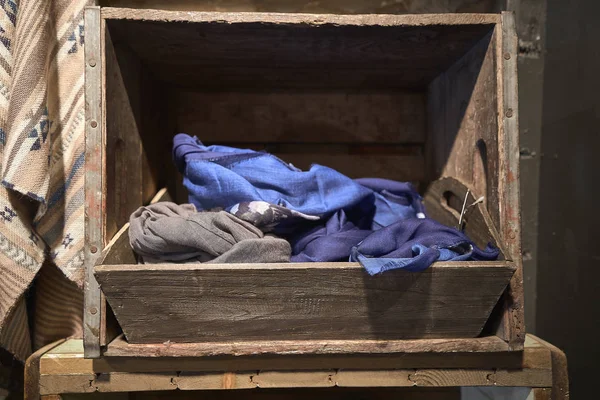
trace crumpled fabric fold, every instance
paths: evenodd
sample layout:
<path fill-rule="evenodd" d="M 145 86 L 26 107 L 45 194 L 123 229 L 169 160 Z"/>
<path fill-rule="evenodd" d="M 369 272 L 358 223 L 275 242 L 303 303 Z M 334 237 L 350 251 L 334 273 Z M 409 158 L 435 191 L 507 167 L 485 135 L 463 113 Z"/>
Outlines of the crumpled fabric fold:
<path fill-rule="evenodd" d="M 195 263 L 217 262 L 260 263 L 289 262 L 291 250 L 289 243 L 282 239 L 271 236 L 265 236 L 259 228 L 225 211 L 211 212 L 197 212 L 193 204 L 178 205 L 170 202 L 161 202 L 147 206 L 138 208 L 130 217 L 129 237 L 132 248 L 142 258 L 144 263 L 174 262 Z"/>
<path fill-rule="evenodd" d="M 398 268 L 420 272 L 436 261 L 461 260 L 492 260 L 498 257 L 499 251 L 490 245 L 484 250 L 478 249 L 463 233 L 427 218 L 421 197 L 410 184 L 377 178 L 351 179 L 328 167 L 313 164 L 309 171 L 303 171 L 268 153 L 222 146 L 206 146 L 197 138 L 181 133 L 174 138 L 173 154 L 175 163 L 184 176 L 184 184 L 189 192 L 189 201 L 201 209 L 220 207 L 239 215 L 267 232 L 272 230 L 289 240 L 292 246 L 291 262 L 315 262 L 356 261 L 361 263 L 370 275 Z M 292 222 L 284 229 L 277 231 L 283 221 Z M 265 209 L 264 215 L 249 208 Z M 320 218 L 312 221 L 307 215 Z"/>
<path fill-rule="evenodd" d="M 397 222 L 374 232 L 351 250 L 350 261 L 358 262 L 372 275 L 399 268 L 414 272 L 422 271 L 436 261 L 495 260 L 499 254 L 499 250 L 490 244 L 482 251 L 463 233 L 454 228 L 451 228 L 429 218 L 421 219 L 414 218 Z"/>

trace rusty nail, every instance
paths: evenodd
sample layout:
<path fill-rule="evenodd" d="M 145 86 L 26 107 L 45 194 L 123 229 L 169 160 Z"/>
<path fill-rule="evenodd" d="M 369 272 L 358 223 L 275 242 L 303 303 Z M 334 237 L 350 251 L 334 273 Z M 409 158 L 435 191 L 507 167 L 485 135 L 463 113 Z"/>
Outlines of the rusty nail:
<path fill-rule="evenodd" d="M 511 57 L 510 53 L 506 52 L 505 54 L 504 52 L 504 58 L 505 60 L 509 60 Z"/>
<path fill-rule="evenodd" d="M 513 115 L 513 111 L 510 107 L 509 109 L 507 109 L 506 113 L 506 117 L 511 118 Z"/>
<path fill-rule="evenodd" d="M 516 237 L 516 235 L 514 231 L 511 231 L 509 234 L 510 239 L 515 239 Z"/>
<path fill-rule="evenodd" d="M 90 310 L 89 310 L 92 315 L 98 314 L 97 313 L 98 311 L 96 307 L 91 307 Z"/>
<path fill-rule="evenodd" d="M 97 253 L 98 249 L 96 246 L 91 246 L 90 251 L 90 252 L 94 254 Z"/>
<path fill-rule="evenodd" d="M 97 127 L 97 123 L 94 119 L 94 121 L 91 121 L 91 126 L 92 128 L 96 128 Z"/>
<path fill-rule="evenodd" d="M 91 67 L 95 67 L 96 65 L 96 60 L 92 58 L 92 59 L 89 60 L 88 63 Z"/>

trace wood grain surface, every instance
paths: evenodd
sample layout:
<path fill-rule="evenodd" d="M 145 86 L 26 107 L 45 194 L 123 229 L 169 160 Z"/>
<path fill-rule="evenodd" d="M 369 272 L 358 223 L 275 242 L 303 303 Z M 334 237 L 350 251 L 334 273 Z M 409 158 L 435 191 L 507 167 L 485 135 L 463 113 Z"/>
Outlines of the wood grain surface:
<path fill-rule="evenodd" d="M 412 92 L 381 92 L 315 91 L 288 91 L 266 92 L 178 92 L 173 100 L 176 105 L 177 131 L 195 135 L 205 142 L 225 143 L 245 141 L 263 143 L 355 143 L 400 143 L 407 144 L 424 142 L 426 122 L 424 93 Z"/>
<path fill-rule="evenodd" d="M 421 274 L 395 270 L 380 276 L 369 276 L 359 264 L 345 263 L 182 265 L 163 264 L 153 265 L 108 265 L 96 267 L 96 276 L 126 336 L 130 343 L 192 342 L 237 340 L 381 339 L 442 338 L 473 337 L 478 335 L 512 274 L 514 268 L 507 262 L 471 262 L 463 263 L 437 263 Z"/>
<path fill-rule="evenodd" d="M 149 67 L 160 80 L 183 87 L 207 90 L 228 88 L 259 90 L 270 88 L 335 88 L 347 90 L 352 88 L 383 89 L 422 88 L 464 54 L 498 22 L 498 16 L 481 14 L 404 16 L 400 15 L 373 15 L 351 16 L 259 13 L 228 13 L 176 12 L 103 8 L 103 14 L 114 37 L 126 39 L 131 48 Z"/>

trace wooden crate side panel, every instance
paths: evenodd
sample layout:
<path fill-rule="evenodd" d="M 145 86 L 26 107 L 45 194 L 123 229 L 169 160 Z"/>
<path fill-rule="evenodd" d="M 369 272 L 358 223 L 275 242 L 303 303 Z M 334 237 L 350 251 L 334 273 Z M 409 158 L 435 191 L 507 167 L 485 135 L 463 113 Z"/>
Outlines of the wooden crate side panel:
<path fill-rule="evenodd" d="M 230 92 L 181 92 L 178 97 L 177 118 L 177 131 L 199 136 L 202 141 L 224 143 L 232 142 L 285 143 L 423 143 L 425 136 L 425 93 L 405 92 L 366 92 L 326 91 L 309 92 L 289 91 L 259 92 Z"/>
<path fill-rule="evenodd" d="M 446 177 L 435 181 L 431 183 L 424 199 L 424 203 L 429 217 L 448 226 L 459 228 L 459 222 L 463 223 L 460 227 L 475 244 L 483 249 L 491 242 L 501 250 L 500 260 L 506 253 L 503 244 L 497 231 L 485 207 L 482 203 L 470 208 L 463 214 L 461 221 L 461 213 L 465 197 L 467 200 L 467 204 L 473 204 L 477 200 L 471 191 L 467 194 L 468 188 L 454 178 Z"/>
<path fill-rule="evenodd" d="M 500 22 L 500 15 L 492 13 L 436 13 L 417 15 L 411 14 L 407 15 L 387 14 L 367 14 L 353 15 L 329 13 L 325 14 L 293 13 L 263 12 L 197 12 L 123 8 L 113 7 L 102 7 L 102 18 L 107 19 L 140 20 L 170 22 L 215 22 L 227 24 L 253 23 L 293 24 L 318 26 L 325 25 L 376 26 L 399 26 L 452 25 L 480 25 L 495 24 Z"/>
<path fill-rule="evenodd" d="M 497 96 L 496 37 L 498 33 L 494 31 L 484 38 L 467 54 L 430 84 L 428 96 L 429 124 L 428 138 L 426 148 L 430 179 L 447 176 L 455 178 L 473 190 L 475 198 L 485 196 L 486 207 L 494 223 L 499 227 L 498 196 L 498 139 Z"/>
<path fill-rule="evenodd" d="M 123 225 L 128 222 L 130 214 L 138 207 L 143 204 L 143 194 L 142 190 L 143 180 L 143 151 L 140 134 L 141 120 L 141 100 L 140 96 L 141 68 L 140 60 L 130 51 L 123 47 L 114 47 L 109 30 L 107 28 L 105 43 L 106 66 L 105 70 L 106 82 L 106 180 L 105 193 L 106 199 L 104 245 L 106 244 Z"/>
<path fill-rule="evenodd" d="M 86 270 L 84 290 L 84 323 L 83 332 L 85 353 L 87 357 L 100 357 L 101 293 L 99 286 L 93 274 L 93 267 L 103 245 L 104 200 L 102 195 L 103 191 L 104 162 L 103 133 L 103 97 L 102 93 L 104 60 L 102 53 L 103 31 L 103 22 L 100 17 L 100 9 L 96 7 L 90 7 L 85 10 L 86 43 L 85 50 L 85 101 L 86 126 L 85 209 L 85 266 Z"/>
<path fill-rule="evenodd" d="M 451 263 L 440 263 L 421 273 L 390 271 L 383 276 L 369 277 L 360 265 L 347 263 L 271 264 L 238 264 L 179 266 L 169 265 L 117 265 L 96 267 L 96 275 L 130 343 L 146 343 L 239 340 L 324 339 L 389 339 L 474 337 L 478 335 L 512 274 L 512 267 L 504 261 L 461 266 Z"/>

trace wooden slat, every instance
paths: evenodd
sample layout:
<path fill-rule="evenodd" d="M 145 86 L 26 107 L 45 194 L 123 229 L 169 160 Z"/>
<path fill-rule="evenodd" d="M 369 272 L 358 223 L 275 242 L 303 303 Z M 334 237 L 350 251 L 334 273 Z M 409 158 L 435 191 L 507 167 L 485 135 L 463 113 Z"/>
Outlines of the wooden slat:
<path fill-rule="evenodd" d="M 415 386 L 414 382 L 409 379 L 411 373 L 414 373 L 414 370 L 394 369 L 396 370 L 339 370 L 332 379 L 337 386 L 346 387 L 383 387 L 396 386 L 400 387 L 409 386 Z"/>
<path fill-rule="evenodd" d="M 130 344 L 121 335 L 108 346 L 105 355 L 109 357 L 196 357 L 227 356 L 288 355 L 328 355 L 361 354 L 429 353 L 438 354 L 448 352 L 466 353 L 473 352 L 502 352 L 507 351 L 508 347 L 505 342 L 494 336 L 469 339 L 432 339 L 384 341 L 356 340 L 319 341 L 311 340 L 302 341 L 234 342 L 174 343 L 140 344 Z"/>
<path fill-rule="evenodd" d="M 435 346 L 449 350 L 448 346 L 433 345 L 427 340 L 420 340 L 422 352 L 417 352 L 413 342 L 413 352 L 382 354 L 316 355 L 271 356 L 267 355 L 241 356 L 222 356 L 197 358 L 189 357 L 148 357 L 148 353 L 142 357 L 112 357 L 93 360 L 83 358 L 83 341 L 76 339 L 70 339 L 44 355 L 40 361 L 40 370 L 42 374 L 53 375 L 62 375 L 87 372 L 93 373 L 108 372 L 158 372 L 167 370 L 198 371 L 216 371 L 255 370 L 290 370 L 335 369 L 351 366 L 356 369 L 388 369 L 449 368 L 516 369 L 520 368 L 537 369 L 552 369 L 551 354 L 546 345 L 540 345 L 533 336 L 528 334 L 524 353 L 500 351 L 488 352 L 470 347 L 470 352 L 461 348 L 461 343 L 447 340 L 454 345 L 450 356 L 435 350 Z M 490 348 L 502 345 L 501 339 L 493 338 L 496 342 L 486 339 Z M 110 346 L 129 346 L 119 338 Z"/>
<path fill-rule="evenodd" d="M 551 369 L 526 369 L 504 370 L 491 369 L 487 370 L 475 369 L 420 369 L 409 375 L 409 380 L 417 386 L 430 386 L 434 387 L 455 386 L 493 386 L 516 387 L 520 386 L 535 387 L 550 387 L 552 384 L 552 370 Z"/>
<path fill-rule="evenodd" d="M 103 16 L 108 20 L 111 31 L 128 40 L 133 50 L 150 66 L 153 73 L 163 81 L 187 87 L 223 89 L 224 87 L 247 88 L 258 90 L 275 87 L 330 88 L 422 88 L 456 59 L 460 57 L 499 20 L 496 15 L 411 16 L 389 15 L 369 15 L 355 16 L 255 13 L 185 13 L 150 10 L 103 9 Z M 176 23 L 184 20 L 190 24 Z"/>
<path fill-rule="evenodd" d="M 96 275 L 128 340 L 132 343 L 147 343 L 240 340 L 379 339 L 439 338 L 474 337 L 478 335 L 513 272 L 512 266 L 504 262 L 472 262 L 464 263 L 437 263 L 422 273 L 412 273 L 400 270 L 389 271 L 381 276 L 369 276 L 358 263 L 336 263 L 185 265 L 162 264 L 152 265 L 116 265 L 96 267 Z"/>
<path fill-rule="evenodd" d="M 428 387 L 436 388 L 445 387 L 471 386 L 488 387 L 508 386 L 512 387 L 547 387 L 551 384 L 552 370 L 535 371 L 527 370 L 503 371 L 483 370 L 410 370 L 326 371 L 266 371 L 210 373 L 210 374 L 168 372 L 158 373 L 115 373 L 103 374 L 41 375 L 40 380 L 40 394 L 108 392 L 172 390 L 259 389 L 338 387 Z M 497 380 L 499 372 L 511 372 L 512 379 L 509 385 L 505 385 Z"/>
<path fill-rule="evenodd" d="M 254 142 L 273 143 L 279 142 L 348 143 L 374 142 L 379 143 L 423 143 L 425 135 L 425 98 L 423 93 L 395 92 L 363 93 L 278 91 L 273 92 L 181 92 L 177 97 L 177 131 L 195 135 L 205 142 L 225 143 L 245 140 Z"/>
<path fill-rule="evenodd" d="M 53 375 L 41 375 L 40 380 L 40 394 L 107 392 L 173 390 L 240 389 L 312 388 L 321 387 L 436 387 L 476 386 L 549 387 L 552 383 L 552 370 L 517 370 L 511 371 L 443 369 L 432 370 L 407 370 L 329 371 L 325 370 L 313 371 L 276 371 L 226 372 L 205 374 L 168 372 L 156 373 L 125 373 Z M 511 378 L 510 382 L 501 382 L 500 375 L 510 374 Z"/>
<path fill-rule="evenodd" d="M 475 368 L 475 362 L 468 368 L 434 368 L 455 357 L 455 352 L 446 346 L 441 354 L 430 346 L 419 346 L 419 353 L 401 353 L 397 357 L 416 355 L 427 358 L 430 368 L 402 368 L 401 363 L 395 368 L 386 368 L 376 361 L 368 368 L 359 369 L 357 365 L 344 361 L 331 369 L 323 367 L 300 371 L 288 369 L 297 364 L 298 356 L 281 357 L 289 364 L 286 371 L 276 371 L 267 367 L 254 369 L 251 364 L 245 364 L 246 368 L 220 370 L 224 365 L 220 363 L 219 358 L 197 358 L 188 360 L 177 358 L 147 359 L 129 358 L 131 373 L 127 373 L 120 362 L 128 359 L 103 358 L 98 360 L 83 359 L 83 343 L 79 340 L 68 340 L 39 356 L 39 370 L 35 373 L 42 378 L 43 393 L 54 394 L 69 392 L 85 393 L 94 391 L 111 392 L 126 390 L 185 390 L 269 388 L 268 392 L 284 387 L 317 387 L 330 386 L 360 388 L 391 387 L 432 387 L 478 386 L 487 387 L 510 386 L 547 388 L 548 395 L 550 386 L 557 387 L 552 380 L 553 376 L 566 377 L 566 364 L 553 364 L 548 360 L 556 351 L 555 347 L 529 334 L 525 343 L 522 366 L 510 369 L 489 367 Z M 471 360 L 484 359 L 491 365 L 495 365 L 500 353 L 471 353 Z M 138 369 L 154 362 L 160 362 L 162 370 L 158 373 L 144 373 Z M 190 371 L 194 361 L 200 367 L 212 364 L 213 368 L 202 373 Z M 568 388 L 561 386 L 559 399 L 568 399 Z M 452 341 L 455 349 L 459 346 L 458 341 Z M 78 358 L 78 364 L 68 364 Z M 504 354 L 517 355 L 516 351 Z"/>
<path fill-rule="evenodd" d="M 391 26 L 454 25 L 464 25 L 495 24 L 500 22 L 500 16 L 496 14 L 475 13 L 402 15 L 380 14 L 347 15 L 294 13 L 254 12 L 219 12 L 175 11 L 110 7 L 102 7 L 102 18 L 110 19 L 140 20 L 170 22 L 209 22 L 216 21 L 227 24 L 250 23 L 304 24 L 308 24 L 316 26 L 322 25 Z"/>
<path fill-rule="evenodd" d="M 516 350 L 522 350 L 525 337 L 523 278 L 521 247 L 521 219 L 519 185 L 519 157 L 518 96 L 517 72 L 518 40 L 516 34 L 514 13 L 502 12 L 502 32 L 498 54 L 501 66 L 498 70 L 498 78 L 502 85 L 502 97 L 498 105 L 498 112 L 500 127 L 498 140 L 500 161 L 499 172 L 500 179 L 498 184 L 499 198 L 499 214 L 500 224 L 498 229 L 509 254 L 509 258 L 515 261 L 517 268 L 503 300 L 504 305 L 502 319 L 496 334 L 502 337 Z"/>
<path fill-rule="evenodd" d="M 228 390 L 233 389 L 246 389 L 257 388 L 257 384 L 252 380 L 257 371 L 247 372 L 239 372 L 221 372 L 205 373 L 183 372 L 176 377 L 173 382 L 179 390 L 218 389 Z"/>
<path fill-rule="evenodd" d="M 288 12 L 292 13 L 303 12 L 338 14 L 350 14 L 383 13 L 388 14 L 449 13 L 460 11 L 483 12 L 495 12 L 495 4 L 485 0 L 458 0 L 428 3 L 419 2 L 415 3 L 408 2 L 394 3 L 395 4 L 373 2 L 369 0 L 356 0 L 316 2 L 309 0 L 288 0 L 284 2 L 245 2 L 237 0 L 230 0 L 219 2 L 217 6 L 212 0 L 171 0 L 167 2 L 163 0 L 100 0 L 99 4 L 103 6 L 169 10 L 190 11 L 214 11 L 217 7 L 220 11 L 243 12 Z"/>
<path fill-rule="evenodd" d="M 103 29 L 103 22 L 100 17 L 100 10 L 97 6 L 85 9 L 86 43 L 85 52 L 86 141 L 85 186 L 85 266 L 86 272 L 84 290 L 84 322 L 83 333 L 86 352 L 87 357 L 100 357 L 101 294 L 100 289 L 93 274 L 93 267 L 103 246 L 104 199 L 102 195 L 103 191 L 104 162 L 103 135 L 103 108 L 102 81 L 103 55 L 101 46 Z"/>

